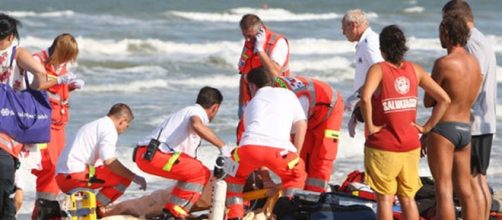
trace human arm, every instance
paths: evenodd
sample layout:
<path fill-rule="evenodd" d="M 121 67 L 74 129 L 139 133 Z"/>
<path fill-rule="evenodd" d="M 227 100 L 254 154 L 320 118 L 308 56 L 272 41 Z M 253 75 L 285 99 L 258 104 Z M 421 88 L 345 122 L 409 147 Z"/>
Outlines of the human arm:
<path fill-rule="evenodd" d="M 432 98 L 435 103 L 434 107 L 431 115 L 427 121 L 423 126 L 416 124 L 414 124 L 421 133 L 428 133 L 439 121 L 443 115 L 446 111 L 451 101 L 447 93 L 441 88 L 439 84 L 434 81 L 420 66 L 414 64 L 417 77 L 419 81 L 419 86 L 423 88 L 428 95 Z M 439 65 L 437 61 L 435 65 Z M 440 71 L 440 67 L 436 70 Z"/>
<path fill-rule="evenodd" d="M 297 149 L 298 153 L 300 153 L 302 149 L 304 141 L 307 128 L 307 121 L 305 120 L 299 120 L 293 123 L 293 129 L 295 132 L 293 140 L 293 144 Z"/>
<path fill-rule="evenodd" d="M 115 157 L 114 157 L 104 161 L 104 165 L 114 173 L 131 180 L 135 177 L 135 174 L 126 167 Z"/>
<path fill-rule="evenodd" d="M 146 181 L 144 178 L 135 174 L 126 167 L 115 157 L 114 157 L 104 161 L 104 165 L 114 173 L 121 176 L 131 180 L 132 181 L 137 184 L 140 185 L 140 189 L 145 190 L 147 186 Z"/>
<path fill-rule="evenodd" d="M 377 126 L 373 123 L 372 114 L 372 109 L 371 98 L 373 94 L 379 86 L 383 77 L 381 69 L 380 64 L 375 64 L 370 67 L 365 82 L 361 90 L 361 97 L 360 106 L 365 123 L 365 125 L 369 135 L 376 133 L 382 129 L 382 126 Z"/>
<path fill-rule="evenodd" d="M 282 71 L 282 67 L 286 61 L 287 57 L 289 53 L 289 47 L 286 40 L 283 38 L 278 39 L 276 44 L 272 51 L 268 55 L 265 51 L 266 36 L 265 31 L 262 27 L 259 32 L 256 36 L 255 45 L 255 52 L 258 56 L 264 68 L 268 71 L 275 76 L 281 75 Z"/>
<path fill-rule="evenodd" d="M 45 68 L 38 62 L 37 62 L 27 50 L 23 48 L 17 48 L 16 51 L 16 56 L 17 64 L 23 69 L 32 73 L 33 73 L 34 79 L 30 86 L 33 89 L 39 90 L 43 90 L 48 88 L 58 83 L 53 80 L 48 79 Z"/>
<path fill-rule="evenodd" d="M 442 84 L 443 78 L 441 74 L 440 65 L 437 64 L 440 63 L 440 59 L 439 59 L 435 61 L 432 71 L 431 76 L 431 77 L 434 81 L 440 85 Z M 432 107 L 436 104 L 435 101 L 432 96 L 430 96 L 426 91 L 424 94 L 424 99 L 423 101 L 426 108 Z M 422 67 L 418 66 L 414 68 L 416 68 L 419 71 L 423 71 L 425 72 Z"/>
<path fill-rule="evenodd" d="M 221 149 L 225 146 L 225 144 L 208 126 L 204 125 L 201 118 L 198 116 L 193 116 L 191 117 L 190 118 L 190 125 L 197 135 L 198 135 L 203 139 L 209 142 L 217 147 Z"/>

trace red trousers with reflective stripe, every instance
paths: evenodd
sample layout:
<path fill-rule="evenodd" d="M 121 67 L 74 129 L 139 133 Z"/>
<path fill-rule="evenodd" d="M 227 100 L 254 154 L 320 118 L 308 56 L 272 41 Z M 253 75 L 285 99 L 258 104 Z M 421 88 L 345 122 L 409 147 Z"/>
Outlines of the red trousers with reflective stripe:
<path fill-rule="evenodd" d="M 146 151 L 146 146 L 141 146 L 136 150 L 135 160 L 138 167 L 143 171 L 147 173 L 171 179 L 178 180 L 178 182 L 173 189 L 171 195 L 187 202 L 184 204 L 174 204 L 171 199 L 165 206 L 170 212 L 178 217 L 186 217 L 183 213 L 179 213 L 175 208 L 175 206 L 183 208 L 187 214 L 191 206 L 200 198 L 202 191 L 202 187 L 208 183 L 211 174 L 209 170 L 198 160 L 186 154 L 181 153 L 178 158 L 169 171 L 163 170 L 163 168 L 168 162 L 173 155 L 173 153 L 166 153 L 159 151 L 157 151 L 151 161 L 145 160 L 144 161 L 143 156 Z M 183 184 L 182 183 L 192 184 L 201 186 L 200 190 L 194 191 L 182 188 Z"/>
<path fill-rule="evenodd" d="M 315 179 L 327 183 L 330 179 L 333 169 L 333 163 L 336 158 L 339 139 L 331 137 L 325 135 L 325 131 L 328 130 L 340 131 L 343 118 L 344 107 L 343 98 L 337 93 L 337 99 L 330 115 L 326 120 L 324 120 L 329 110 L 329 106 L 325 105 L 316 105 L 314 109 L 314 114 L 308 121 L 308 126 L 302 150 L 300 154 L 301 158 L 304 160 L 308 176 L 305 188 L 307 190 L 319 192 L 324 192 L 325 188 L 319 185 L 309 184 L 309 179 Z"/>
<path fill-rule="evenodd" d="M 42 170 L 32 170 L 32 174 L 36 175 L 36 191 L 51 194 L 57 196 L 61 191 L 55 179 L 55 171 L 58 159 L 61 152 L 65 145 L 65 126 L 59 126 L 56 128 L 51 127 L 51 138 L 49 143 L 47 143 L 47 147 L 41 150 L 41 164 Z"/>
<path fill-rule="evenodd" d="M 301 158 L 295 166 L 290 169 L 287 164 L 299 157 L 296 153 L 290 152 L 282 156 L 281 153 L 282 149 L 264 146 L 250 145 L 244 145 L 236 149 L 239 160 L 239 166 L 235 177 L 230 176 L 226 178 L 227 183 L 232 184 L 244 185 L 248 176 L 255 170 L 263 166 L 267 167 L 279 176 L 282 182 L 282 186 L 284 190 L 293 189 L 303 189 L 305 184 L 306 176 L 304 164 Z M 239 204 L 233 204 L 228 207 L 229 211 L 226 218 L 244 217 L 243 203 Z M 231 197 L 238 197 L 242 199 L 242 192 L 234 192 L 230 191 L 230 188 L 227 188 L 227 199 Z"/>
<path fill-rule="evenodd" d="M 127 187 L 129 186 L 132 180 L 128 179 L 113 172 L 109 169 L 104 166 L 100 166 L 95 168 L 95 176 L 96 178 L 104 181 L 104 183 L 93 183 L 90 185 L 88 185 L 88 169 L 83 172 L 67 174 L 57 174 L 55 178 L 60 189 L 67 194 L 71 191 L 78 188 L 100 189 L 98 194 L 96 195 L 97 201 L 97 205 L 100 206 L 106 205 L 114 201 L 122 195 Z"/>

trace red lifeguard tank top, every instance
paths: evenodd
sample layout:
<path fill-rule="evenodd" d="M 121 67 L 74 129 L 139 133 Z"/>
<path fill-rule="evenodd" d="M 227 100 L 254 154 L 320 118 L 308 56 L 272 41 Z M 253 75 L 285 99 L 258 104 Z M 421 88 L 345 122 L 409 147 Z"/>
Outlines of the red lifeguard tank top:
<path fill-rule="evenodd" d="M 397 152 L 403 152 L 413 150 L 420 146 L 418 131 L 412 124 L 416 119 L 416 112 L 418 101 L 418 83 L 414 67 L 411 62 L 406 61 L 398 68 L 387 62 L 380 62 L 382 73 L 382 80 L 380 84 L 380 90 L 374 93 L 371 100 L 372 104 L 372 113 L 373 123 L 378 126 L 385 125 L 381 131 L 367 137 L 366 146 L 382 150 Z"/>

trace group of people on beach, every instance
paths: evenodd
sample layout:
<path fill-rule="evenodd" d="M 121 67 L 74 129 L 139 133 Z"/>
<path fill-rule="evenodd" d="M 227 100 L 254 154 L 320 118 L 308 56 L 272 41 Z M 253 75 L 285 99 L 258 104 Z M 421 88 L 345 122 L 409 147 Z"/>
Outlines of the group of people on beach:
<path fill-rule="evenodd" d="M 244 215 L 243 189 L 248 176 L 256 170 L 267 185 L 275 185 L 269 174 L 269 170 L 280 176 L 283 193 L 275 204 L 274 213 L 278 219 L 294 211 L 291 198 L 299 189 L 326 193 L 336 157 L 344 111 L 352 112 L 347 125 L 350 136 L 354 138 L 356 125 L 364 121 L 366 142 L 364 153 L 365 181 L 376 194 L 378 219 L 392 219 L 394 195 L 398 197 L 403 219 L 420 219 L 414 196 L 422 185 L 418 175 L 420 154 L 427 154 L 430 170 L 435 181 L 437 205 L 436 219 L 455 219 L 453 192 L 459 194 L 463 219 L 488 219 L 491 202 L 486 176 L 496 124 L 496 62 L 494 53 L 489 42 L 479 30 L 475 28 L 473 14 L 468 3 L 463 0 L 450 0 L 443 6 L 438 38 L 448 54 L 437 59 L 430 74 L 419 65 L 404 59 L 407 50 L 405 34 L 398 25 L 385 26 L 378 35 L 371 29 L 364 12 L 359 9 L 348 10 L 342 20 L 342 32 L 350 42 L 356 42 L 354 90 L 347 99 L 321 79 L 292 75 L 289 66 L 289 46 L 286 37 L 273 31 L 254 14 L 245 14 L 239 23 L 245 43 L 237 66 L 240 74 L 237 147 L 227 146 L 208 125 L 216 116 L 224 97 L 218 89 L 206 86 L 200 89 L 195 103 L 171 114 L 154 130 L 136 145 L 133 155 L 134 162 L 143 172 L 177 181 L 165 203 L 159 219 L 183 219 L 187 217 L 212 175 L 196 154 L 202 139 L 217 147 L 221 157 L 230 158 L 238 165 L 235 175 L 227 175 L 226 219 L 242 219 Z M 16 209 L 13 196 L 23 180 L 15 177 L 19 161 L 27 151 L 40 151 L 41 158 L 31 172 L 36 176 L 36 200 L 32 219 L 55 219 L 62 218 L 58 200 L 61 194 L 69 194 L 88 189 L 96 190 L 97 212 L 100 217 L 106 215 L 105 207 L 121 196 L 132 182 L 147 190 L 147 180 L 127 168 L 117 159 L 116 146 L 118 135 L 125 132 L 134 118 L 133 111 L 127 104 L 119 103 L 112 106 L 107 115 L 82 126 L 70 142 L 66 142 L 65 126 L 69 119 L 68 101 L 71 91 L 82 88 L 85 82 L 70 71 L 70 66 L 78 57 L 78 46 L 74 37 L 67 33 L 57 36 L 50 47 L 32 55 L 26 49 L 17 46 L 19 21 L 6 14 L 0 14 L 0 82 L 16 91 L 29 89 L 46 90 L 51 109 L 50 139 L 48 143 L 28 144 L 16 139 L 5 130 L 0 131 L 0 219 L 15 219 Z M 430 116 L 423 125 L 416 121 L 418 102 L 418 87 L 424 88 L 423 106 L 432 109 Z"/>

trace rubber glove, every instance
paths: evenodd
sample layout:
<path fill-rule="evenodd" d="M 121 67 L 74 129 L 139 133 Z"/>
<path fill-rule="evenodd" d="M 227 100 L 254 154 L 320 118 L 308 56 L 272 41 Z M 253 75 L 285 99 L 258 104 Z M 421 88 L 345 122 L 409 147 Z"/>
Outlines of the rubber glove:
<path fill-rule="evenodd" d="M 254 52 L 256 53 L 264 51 L 264 48 L 266 40 L 266 36 L 265 31 L 263 27 L 262 26 L 255 37 L 255 39 Z"/>
<path fill-rule="evenodd" d="M 347 125 L 348 127 L 350 137 L 354 138 L 353 137 L 355 136 L 356 132 L 355 130 L 357 125 L 357 120 L 355 115 L 353 114 L 352 114 L 350 119 L 349 120 Z"/>
<path fill-rule="evenodd" d="M 145 178 L 141 176 L 137 175 L 135 175 L 132 181 L 136 184 L 140 185 L 140 190 L 141 190 L 145 191 L 147 187 L 147 183 Z"/>
<path fill-rule="evenodd" d="M 348 97 L 345 102 L 345 110 L 348 111 L 352 112 L 359 101 L 360 100 L 358 91 L 357 93 L 356 91 L 355 93 Z"/>
<path fill-rule="evenodd" d="M 224 157 L 230 157 L 231 155 L 232 148 L 231 148 L 226 145 L 220 148 L 220 155 Z"/>
<path fill-rule="evenodd" d="M 75 79 L 71 81 L 69 85 L 71 87 L 69 88 L 76 89 L 82 89 L 84 87 L 85 83 L 85 81 L 81 79 Z"/>
<path fill-rule="evenodd" d="M 68 84 L 72 81 L 76 79 L 76 75 L 71 72 L 68 72 L 68 73 L 57 77 L 57 84 Z"/>

